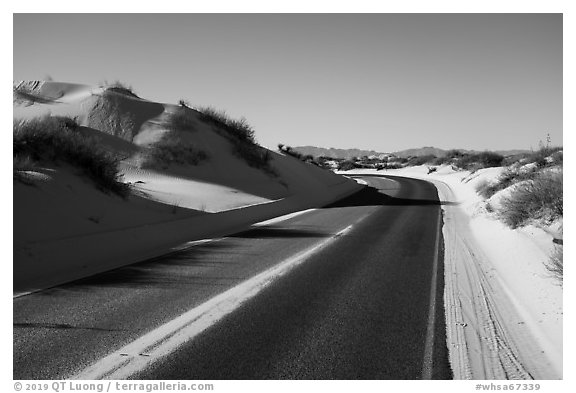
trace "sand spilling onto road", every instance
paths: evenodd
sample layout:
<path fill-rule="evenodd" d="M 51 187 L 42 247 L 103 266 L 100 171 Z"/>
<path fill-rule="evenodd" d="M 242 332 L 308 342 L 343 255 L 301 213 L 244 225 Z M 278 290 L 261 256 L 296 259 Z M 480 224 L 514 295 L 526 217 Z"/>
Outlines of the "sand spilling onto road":
<path fill-rule="evenodd" d="M 485 208 L 486 204 L 475 190 L 477 184 L 497 178 L 504 168 L 486 168 L 472 174 L 467 171 L 454 171 L 450 166 L 442 166 L 435 173 L 427 174 L 427 167 L 421 166 L 388 171 L 358 170 L 343 173 L 393 175 L 419 178 L 430 181 L 437 186 L 440 200 L 453 203 L 444 204 L 445 280 L 445 301 L 449 352 L 455 377 L 459 379 L 563 379 L 563 288 L 544 266 L 554 247 L 553 241 L 554 233 L 550 229 L 531 226 L 513 230 L 507 227 Z M 494 200 L 502 196 L 495 195 Z"/>

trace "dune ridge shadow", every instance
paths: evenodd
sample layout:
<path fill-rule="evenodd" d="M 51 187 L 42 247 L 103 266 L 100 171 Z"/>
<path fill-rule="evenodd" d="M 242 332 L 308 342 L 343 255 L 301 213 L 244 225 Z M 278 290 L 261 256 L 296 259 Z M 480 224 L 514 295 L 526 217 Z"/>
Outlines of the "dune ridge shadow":
<path fill-rule="evenodd" d="M 454 205 L 458 205 L 460 202 L 444 201 L 429 199 L 417 199 L 393 197 L 371 186 L 367 186 L 355 194 L 324 207 L 325 208 L 335 208 L 359 206 L 431 206 Z"/>
<path fill-rule="evenodd" d="M 252 254 L 242 243 L 242 239 L 267 239 L 284 238 L 288 239 L 305 238 L 324 238 L 334 235 L 309 228 L 287 228 L 279 226 L 271 225 L 264 227 L 252 227 L 244 231 L 227 236 L 225 241 L 215 241 L 203 244 L 186 246 L 176 249 L 161 256 L 153 258 L 134 264 L 121 267 L 68 283 L 58 287 L 39 292 L 39 294 L 46 296 L 66 296 L 71 294 L 89 291 L 104 287 L 121 288 L 191 286 L 211 286 L 215 285 L 226 286 L 231 282 L 244 279 L 231 275 L 211 273 L 206 274 L 206 269 L 220 269 L 227 265 L 238 264 L 237 254 L 242 254 L 246 261 L 258 256 Z"/>

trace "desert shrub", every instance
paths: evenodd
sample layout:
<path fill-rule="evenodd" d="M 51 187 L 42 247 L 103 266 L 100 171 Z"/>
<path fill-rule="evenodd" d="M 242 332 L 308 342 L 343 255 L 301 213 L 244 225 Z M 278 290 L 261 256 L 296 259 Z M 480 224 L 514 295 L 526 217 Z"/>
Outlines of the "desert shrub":
<path fill-rule="evenodd" d="M 389 162 L 385 164 L 384 163 L 383 169 L 399 169 L 403 167 L 403 166 L 400 162 L 396 161 L 394 162 Z"/>
<path fill-rule="evenodd" d="M 554 152 L 550 155 L 552 163 L 551 161 L 551 163 L 555 165 L 563 165 L 563 152 L 562 150 Z"/>
<path fill-rule="evenodd" d="M 256 144 L 240 141 L 233 141 L 234 153 L 245 161 L 250 166 L 264 171 L 273 176 L 277 176 L 276 172 L 271 165 L 272 157 L 270 151 Z"/>
<path fill-rule="evenodd" d="M 29 171 L 34 170 L 38 168 L 38 163 L 32 159 L 30 155 L 26 154 L 13 155 L 13 170 L 16 174 L 17 171 Z"/>
<path fill-rule="evenodd" d="M 50 162 L 57 163 L 61 161 L 80 169 L 94 181 L 100 189 L 112 192 L 125 197 L 129 191 L 129 186 L 120 181 L 121 176 L 117 166 L 117 159 L 111 154 L 100 147 L 96 138 L 84 135 L 79 130 L 79 126 L 73 118 L 44 116 L 44 117 L 27 120 L 15 120 L 13 132 L 13 151 L 15 167 L 14 171 L 25 170 L 31 163 L 40 162 Z"/>
<path fill-rule="evenodd" d="M 142 167 L 153 169 L 165 169 L 172 165 L 191 165 L 195 166 L 208 159 L 208 154 L 191 143 L 182 139 L 175 134 L 168 132 L 159 141 L 152 145 L 146 150 Z"/>
<path fill-rule="evenodd" d="M 35 171 L 38 167 L 38 163 L 31 159 L 30 155 L 14 155 L 13 160 L 13 179 L 22 183 L 30 185 L 34 184 L 29 179 L 28 175 L 24 172 L 29 171 Z"/>
<path fill-rule="evenodd" d="M 424 156 L 413 157 L 409 158 L 407 162 L 408 167 L 409 166 L 415 166 L 424 165 L 424 164 L 433 162 L 437 157 L 433 155 L 422 155 Z"/>
<path fill-rule="evenodd" d="M 300 160 L 305 161 L 305 156 L 303 155 L 297 151 L 293 150 L 288 146 L 288 149 L 283 152 L 286 153 L 286 154 Z"/>
<path fill-rule="evenodd" d="M 183 131 L 189 131 L 193 132 L 196 131 L 196 124 L 193 113 L 191 110 L 186 107 L 179 107 L 178 109 L 168 115 L 166 126 L 169 130 L 178 132 Z"/>
<path fill-rule="evenodd" d="M 239 156 L 250 166 L 259 169 L 263 170 L 271 175 L 275 176 L 276 174 L 275 170 L 270 166 L 271 158 L 270 151 L 258 145 L 245 143 L 235 143 L 235 153 Z"/>
<path fill-rule="evenodd" d="M 461 158 L 467 155 L 466 154 L 459 150 L 455 149 L 453 149 L 446 151 L 446 152 L 443 156 L 439 157 L 438 157 L 431 162 L 434 165 L 452 164 L 460 158 Z"/>
<path fill-rule="evenodd" d="M 497 191 L 494 191 L 494 184 L 493 184 L 487 180 L 482 180 L 476 185 L 475 189 L 477 193 L 481 196 L 485 198 L 489 198 Z"/>
<path fill-rule="evenodd" d="M 467 154 L 457 149 L 452 149 L 447 151 L 446 152 L 444 156 L 444 157 L 451 158 L 456 158 L 463 157 Z"/>
<path fill-rule="evenodd" d="M 330 162 L 330 158 L 324 157 L 320 156 L 322 157 L 317 157 L 312 163 L 324 169 L 331 169 L 331 167 L 328 162 L 329 160 Z"/>
<path fill-rule="evenodd" d="M 453 159 L 453 158 L 446 156 L 441 156 L 443 157 L 438 157 L 430 162 L 434 165 L 440 165 L 452 163 Z"/>
<path fill-rule="evenodd" d="M 542 221 L 546 223 L 549 223 L 563 216 L 563 175 L 562 171 L 558 172 L 547 171 L 541 172 L 532 180 L 528 180 L 517 184 L 508 197 L 502 198 L 502 203 L 499 215 L 506 224 L 512 228 L 515 228 L 526 225 L 534 220 Z"/>
<path fill-rule="evenodd" d="M 561 282 L 563 281 L 563 246 L 556 245 L 554 250 L 550 256 L 548 262 L 547 260 L 546 266 L 547 270 L 556 278 Z"/>
<path fill-rule="evenodd" d="M 486 181 L 483 181 L 478 184 L 476 188 L 477 193 L 485 198 L 489 198 L 497 192 L 507 188 L 516 183 L 531 180 L 536 177 L 538 172 L 534 171 L 522 171 L 510 168 L 505 169 L 496 181 L 491 183 Z"/>
<path fill-rule="evenodd" d="M 541 168 L 553 165 L 559 163 L 554 160 L 559 157 L 560 163 L 562 162 L 562 147 L 556 147 L 543 146 L 539 150 L 528 153 L 525 153 L 509 157 L 504 161 L 508 165 L 518 162 L 525 165 L 525 164 L 536 163 L 537 166 Z"/>
<path fill-rule="evenodd" d="M 109 84 L 106 80 L 103 84 L 106 90 L 126 95 L 137 98 L 139 98 L 135 92 L 134 93 L 133 87 L 122 82 L 118 80 L 115 81 Z"/>
<path fill-rule="evenodd" d="M 271 164 L 272 157 L 267 149 L 263 148 L 257 144 L 253 128 L 247 122 L 246 118 L 237 119 L 233 119 L 227 115 L 225 111 L 220 111 L 210 107 L 195 108 L 201 115 L 200 119 L 205 122 L 214 126 L 217 132 L 219 132 L 229 140 L 232 144 L 234 149 L 234 153 L 245 161 L 250 166 L 261 170 L 273 176 L 277 175 Z"/>
<path fill-rule="evenodd" d="M 215 126 L 220 130 L 225 132 L 231 137 L 241 141 L 248 142 L 252 144 L 256 144 L 254 131 L 245 118 L 237 119 L 233 119 L 227 115 L 225 111 L 220 110 L 210 107 L 201 107 L 195 109 L 201 113 L 201 119 L 206 122 Z"/>
<path fill-rule="evenodd" d="M 491 167 L 496 167 L 501 166 L 504 159 L 502 155 L 496 153 L 490 152 L 480 152 L 482 153 L 464 155 L 456 161 L 456 165 L 460 168 L 470 170 L 474 170 Z"/>
<path fill-rule="evenodd" d="M 513 165 L 517 163 L 521 163 L 522 161 L 526 159 L 527 155 L 525 154 L 516 154 L 514 155 L 506 156 L 502 162 L 502 166 L 509 166 Z"/>
<path fill-rule="evenodd" d="M 338 170 L 342 171 L 346 171 L 354 169 L 358 168 L 357 167 L 356 163 L 352 161 L 347 160 L 347 161 L 340 162 L 338 166 Z"/>
<path fill-rule="evenodd" d="M 306 161 L 307 156 L 304 156 L 299 152 L 295 150 L 290 146 L 282 144 L 279 144 L 278 147 L 279 151 L 293 157 L 303 161 Z M 310 155 L 309 157 L 313 159 L 313 156 Z"/>

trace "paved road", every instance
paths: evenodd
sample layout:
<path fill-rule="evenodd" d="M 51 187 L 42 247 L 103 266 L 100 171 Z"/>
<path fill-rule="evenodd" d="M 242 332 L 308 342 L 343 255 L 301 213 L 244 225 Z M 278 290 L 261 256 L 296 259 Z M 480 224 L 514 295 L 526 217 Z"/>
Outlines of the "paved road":
<path fill-rule="evenodd" d="M 401 178 L 364 177 L 372 187 L 336 204 L 277 223 L 259 227 L 217 241 L 194 246 L 176 253 L 14 300 L 14 379 L 55 379 L 73 376 L 103 357 L 217 295 L 301 252 L 323 242 L 353 224 L 349 230 L 309 257 L 301 264 L 265 288 L 256 296 L 165 358 L 133 376 L 138 379 L 389 379 L 450 378 L 445 339 L 442 297 L 443 287 L 442 254 L 436 269 L 434 261 L 437 255 L 439 204 L 435 188 L 424 181 Z M 431 288 L 435 288 L 435 304 L 430 304 Z"/>

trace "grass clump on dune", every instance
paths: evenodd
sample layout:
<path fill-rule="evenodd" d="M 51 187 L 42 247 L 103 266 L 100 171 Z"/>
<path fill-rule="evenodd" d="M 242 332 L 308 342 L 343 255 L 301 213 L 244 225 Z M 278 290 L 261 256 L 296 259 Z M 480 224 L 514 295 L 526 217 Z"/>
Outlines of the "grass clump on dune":
<path fill-rule="evenodd" d="M 183 131 L 192 132 L 196 131 L 197 125 L 194 119 L 193 111 L 185 106 L 180 106 L 173 112 L 168 115 L 166 122 L 166 126 L 169 130 L 179 132 Z"/>
<path fill-rule="evenodd" d="M 211 124 L 215 129 L 226 137 L 232 144 L 234 148 L 234 153 L 243 159 L 249 166 L 263 170 L 272 175 L 276 175 L 276 173 L 270 164 L 271 158 L 270 154 L 268 150 L 258 145 L 255 139 L 255 133 L 253 129 L 247 122 L 245 118 L 238 119 L 234 119 L 228 116 L 225 111 L 220 111 L 210 107 L 201 107 L 196 109 L 201 115 L 200 119 L 206 123 Z"/>
<path fill-rule="evenodd" d="M 137 94 L 134 92 L 133 87 L 122 82 L 118 80 L 114 81 L 116 82 L 108 83 L 106 80 L 103 84 L 106 90 L 118 93 L 136 98 L 139 98 Z"/>
<path fill-rule="evenodd" d="M 526 225 L 535 220 L 546 223 L 550 223 L 562 217 L 563 215 L 563 172 L 546 171 L 540 173 L 532 180 L 528 180 L 524 182 L 518 183 L 508 196 L 502 198 L 502 207 L 499 214 L 503 221 L 512 228 L 515 228 Z"/>
<path fill-rule="evenodd" d="M 476 187 L 476 192 L 484 198 L 489 198 L 496 193 L 509 187 L 514 184 L 524 181 L 531 180 L 537 176 L 538 172 L 533 170 L 521 170 L 513 168 L 507 168 L 496 180 L 495 182 L 490 182 L 486 180 L 479 183 Z"/>
<path fill-rule="evenodd" d="M 13 137 L 14 172 L 16 179 L 21 171 L 30 170 L 38 166 L 39 162 L 50 163 L 63 162 L 80 169 L 95 182 L 100 189 L 112 192 L 124 197 L 129 193 L 129 186 L 122 182 L 115 157 L 100 147 L 96 138 L 84 135 L 80 132 L 80 128 L 73 118 L 45 116 L 28 120 L 14 120 Z"/>
<path fill-rule="evenodd" d="M 207 123 L 214 125 L 221 130 L 227 133 L 231 137 L 240 141 L 252 144 L 257 144 L 255 140 L 255 134 L 253 128 L 248 124 L 246 119 L 242 118 L 238 120 L 234 119 L 227 115 L 225 111 L 217 110 L 212 107 L 201 107 L 195 109 L 201 113 L 201 119 Z"/>
<path fill-rule="evenodd" d="M 209 157 L 207 153 L 193 145 L 192 143 L 184 140 L 172 132 L 168 132 L 159 141 L 152 145 L 146 150 L 142 167 L 152 169 L 166 169 L 173 165 L 191 165 L 195 166 L 208 159 Z"/>

